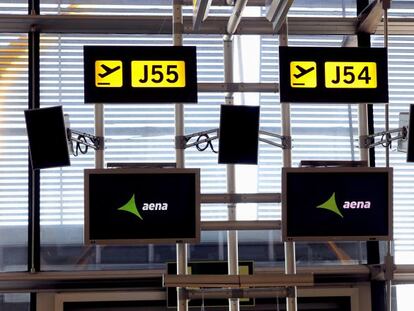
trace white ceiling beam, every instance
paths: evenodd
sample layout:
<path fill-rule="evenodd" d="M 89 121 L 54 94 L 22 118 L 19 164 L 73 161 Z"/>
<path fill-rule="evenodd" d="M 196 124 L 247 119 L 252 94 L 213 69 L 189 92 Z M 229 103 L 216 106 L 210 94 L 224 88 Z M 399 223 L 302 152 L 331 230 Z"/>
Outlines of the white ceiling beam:
<path fill-rule="evenodd" d="M 280 30 L 281 26 L 285 20 L 287 16 L 288 12 L 290 8 L 293 3 L 293 0 L 271 0 L 270 4 L 267 5 L 267 11 L 266 18 L 271 22 L 273 26 L 273 29 L 277 34 Z"/>

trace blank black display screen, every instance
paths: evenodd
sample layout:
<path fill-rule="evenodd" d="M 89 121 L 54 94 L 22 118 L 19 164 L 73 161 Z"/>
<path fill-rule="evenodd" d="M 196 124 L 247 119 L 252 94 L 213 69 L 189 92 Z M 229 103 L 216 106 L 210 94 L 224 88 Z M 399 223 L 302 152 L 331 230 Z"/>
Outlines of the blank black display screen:
<path fill-rule="evenodd" d="M 258 138 L 259 126 L 260 108 L 257 106 L 244 106 L 222 105 L 221 108 L 219 138 L 219 155 L 218 162 L 226 164 L 257 164 L 258 158 Z"/>
<path fill-rule="evenodd" d="M 70 159 L 68 150 L 67 139 L 62 108 L 60 105 L 55 107 L 34 109 L 25 111 L 25 117 L 32 165 L 34 169 L 39 169 L 66 166 L 70 165 Z"/>

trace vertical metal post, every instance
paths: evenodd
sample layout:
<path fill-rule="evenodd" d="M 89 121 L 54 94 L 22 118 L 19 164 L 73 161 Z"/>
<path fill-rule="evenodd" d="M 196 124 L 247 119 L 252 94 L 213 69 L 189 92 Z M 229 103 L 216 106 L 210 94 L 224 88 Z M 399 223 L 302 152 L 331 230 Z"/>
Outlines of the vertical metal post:
<path fill-rule="evenodd" d="M 295 242 L 285 242 L 284 248 L 285 254 L 285 274 L 296 274 Z M 286 137 L 291 137 L 290 103 L 281 103 L 282 130 L 282 135 Z M 288 31 L 287 18 L 281 27 L 279 37 L 279 46 L 288 46 Z M 297 311 L 297 290 L 294 286 L 294 293 L 293 297 L 286 297 L 286 311 Z M 291 155 L 291 148 L 287 149 L 283 149 L 283 167 L 291 167 L 292 163 Z"/>
<path fill-rule="evenodd" d="M 28 215 L 28 267 L 30 272 L 33 273 L 40 271 L 40 170 L 34 170 L 29 160 L 28 182 L 29 193 L 28 204 L 29 208 Z M 29 79 L 29 95 L 28 93 L 29 103 L 28 108 L 33 109 L 40 108 L 40 34 L 36 26 L 33 25 L 30 30 L 28 39 L 29 59 L 28 69 Z M 40 0 L 30 0 L 28 3 L 28 15 L 36 15 L 40 14 Z M 36 299 L 36 294 L 31 292 L 31 301 Z M 31 302 L 31 309 L 35 304 Z"/>
<path fill-rule="evenodd" d="M 235 275 L 239 274 L 238 261 L 238 236 L 236 230 L 228 231 L 227 252 L 228 250 L 228 270 L 230 275 Z M 233 66 L 234 62 L 233 57 L 233 37 L 230 35 L 225 35 L 223 39 L 224 57 L 224 83 L 232 83 L 234 79 L 233 74 Z M 227 172 L 227 193 L 236 193 L 235 169 L 235 165 L 229 164 L 226 166 Z M 228 220 L 233 221 L 237 219 L 236 214 L 236 204 L 230 203 L 232 204 L 228 204 Z M 239 311 L 239 299 L 231 299 L 229 301 L 229 311 Z M 234 104 L 233 92 L 228 92 L 225 97 L 225 103 L 230 105 Z"/>
<path fill-rule="evenodd" d="M 104 137 L 104 105 L 102 104 L 95 104 L 94 110 L 95 118 L 95 135 L 99 137 Z M 95 155 L 95 167 L 98 168 L 104 168 L 104 150 L 102 149 L 100 150 L 96 150 Z"/>
<path fill-rule="evenodd" d="M 359 104 L 358 106 L 359 136 L 362 137 L 368 135 L 368 109 L 367 104 Z M 360 145 L 360 149 L 359 147 L 360 156 L 360 160 L 365 161 L 367 161 L 369 167 L 369 159 L 370 161 L 369 152 L 369 148 L 365 147 L 361 142 Z"/>
<path fill-rule="evenodd" d="M 384 16 L 384 47 L 388 50 L 389 43 L 388 40 L 389 31 L 388 30 L 388 7 L 389 3 L 383 2 Z M 392 311 L 392 299 L 391 284 L 391 280 L 387 278 L 386 283 L 386 294 L 387 292 L 386 301 L 386 311 Z M 385 106 L 385 131 L 389 131 L 389 102 Z M 386 257 L 387 255 L 386 262 L 388 257 L 393 262 L 392 251 L 392 241 L 388 239 L 387 244 L 387 252 Z M 386 151 L 386 167 L 390 167 L 390 153 L 388 145 Z"/>
<path fill-rule="evenodd" d="M 384 9 L 384 46 L 387 50 L 388 52 L 388 11 L 385 7 Z M 389 129 L 389 103 L 386 103 L 385 106 L 385 131 L 388 131 Z M 386 154 L 386 167 L 389 167 L 390 165 L 390 154 L 389 149 L 387 146 L 385 156 Z"/>
<path fill-rule="evenodd" d="M 33 170 L 31 163 L 29 163 L 29 196 L 28 200 L 29 206 L 28 216 L 29 220 L 28 237 L 28 252 L 29 256 L 28 260 L 30 273 L 34 273 L 40 271 L 40 170 Z M 40 43 L 40 35 L 37 29 L 33 26 L 29 33 L 29 109 L 35 109 L 40 107 L 40 59 L 39 55 Z M 32 4 L 32 11 L 36 12 L 35 8 Z"/>
<path fill-rule="evenodd" d="M 174 46 L 182 46 L 183 42 L 183 38 L 182 34 L 183 28 L 182 3 L 178 0 L 173 0 L 173 42 Z M 188 255 L 187 244 L 183 243 L 176 243 L 177 274 L 187 274 L 187 261 Z M 175 137 L 184 136 L 184 108 L 183 104 L 175 103 Z M 188 311 L 188 300 L 184 297 L 182 288 L 177 288 L 177 311 Z M 176 162 L 177 168 L 181 168 L 185 167 L 185 162 L 184 149 L 178 149 L 176 145 Z"/>

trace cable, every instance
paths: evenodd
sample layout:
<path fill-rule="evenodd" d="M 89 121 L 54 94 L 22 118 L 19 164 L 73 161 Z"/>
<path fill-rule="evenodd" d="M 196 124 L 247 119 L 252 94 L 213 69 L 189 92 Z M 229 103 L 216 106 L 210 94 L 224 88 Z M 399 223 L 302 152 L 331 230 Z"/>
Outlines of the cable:
<path fill-rule="evenodd" d="M 208 141 L 204 147 L 200 147 L 200 144 L 196 144 L 196 146 L 197 150 L 201 152 L 206 150 L 209 146 L 214 153 L 218 153 L 214 148 L 211 142 L 212 141 Z M 208 140 L 210 138 L 208 134 L 203 134 L 199 136 L 196 141 L 197 143 L 202 139 L 200 138 L 204 138 Z"/>
<path fill-rule="evenodd" d="M 85 136 L 81 135 L 78 135 L 77 140 L 76 147 L 73 153 L 74 156 L 78 156 L 80 154 L 78 153 L 85 154 L 88 152 L 88 146 L 86 145 L 87 141 Z M 84 145 L 85 146 L 83 150 L 81 146 L 82 145 Z M 82 142 L 84 143 L 86 144 L 82 144 Z"/>

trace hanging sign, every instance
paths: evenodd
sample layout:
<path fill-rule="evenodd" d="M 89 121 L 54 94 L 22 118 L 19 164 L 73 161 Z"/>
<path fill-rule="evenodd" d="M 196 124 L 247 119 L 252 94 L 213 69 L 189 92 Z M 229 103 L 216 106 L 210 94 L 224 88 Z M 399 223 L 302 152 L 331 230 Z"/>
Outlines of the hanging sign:
<path fill-rule="evenodd" d="M 197 103 L 196 47 L 167 46 L 84 46 L 84 91 L 85 103 Z"/>
<path fill-rule="evenodd" d="M 280 71 L 280 102 L 326 102 L 335 103 L 339 102 L 352 103 L 388 103 L 388 77 L 386 48 L 339 48 L 279 47 Z"/>

